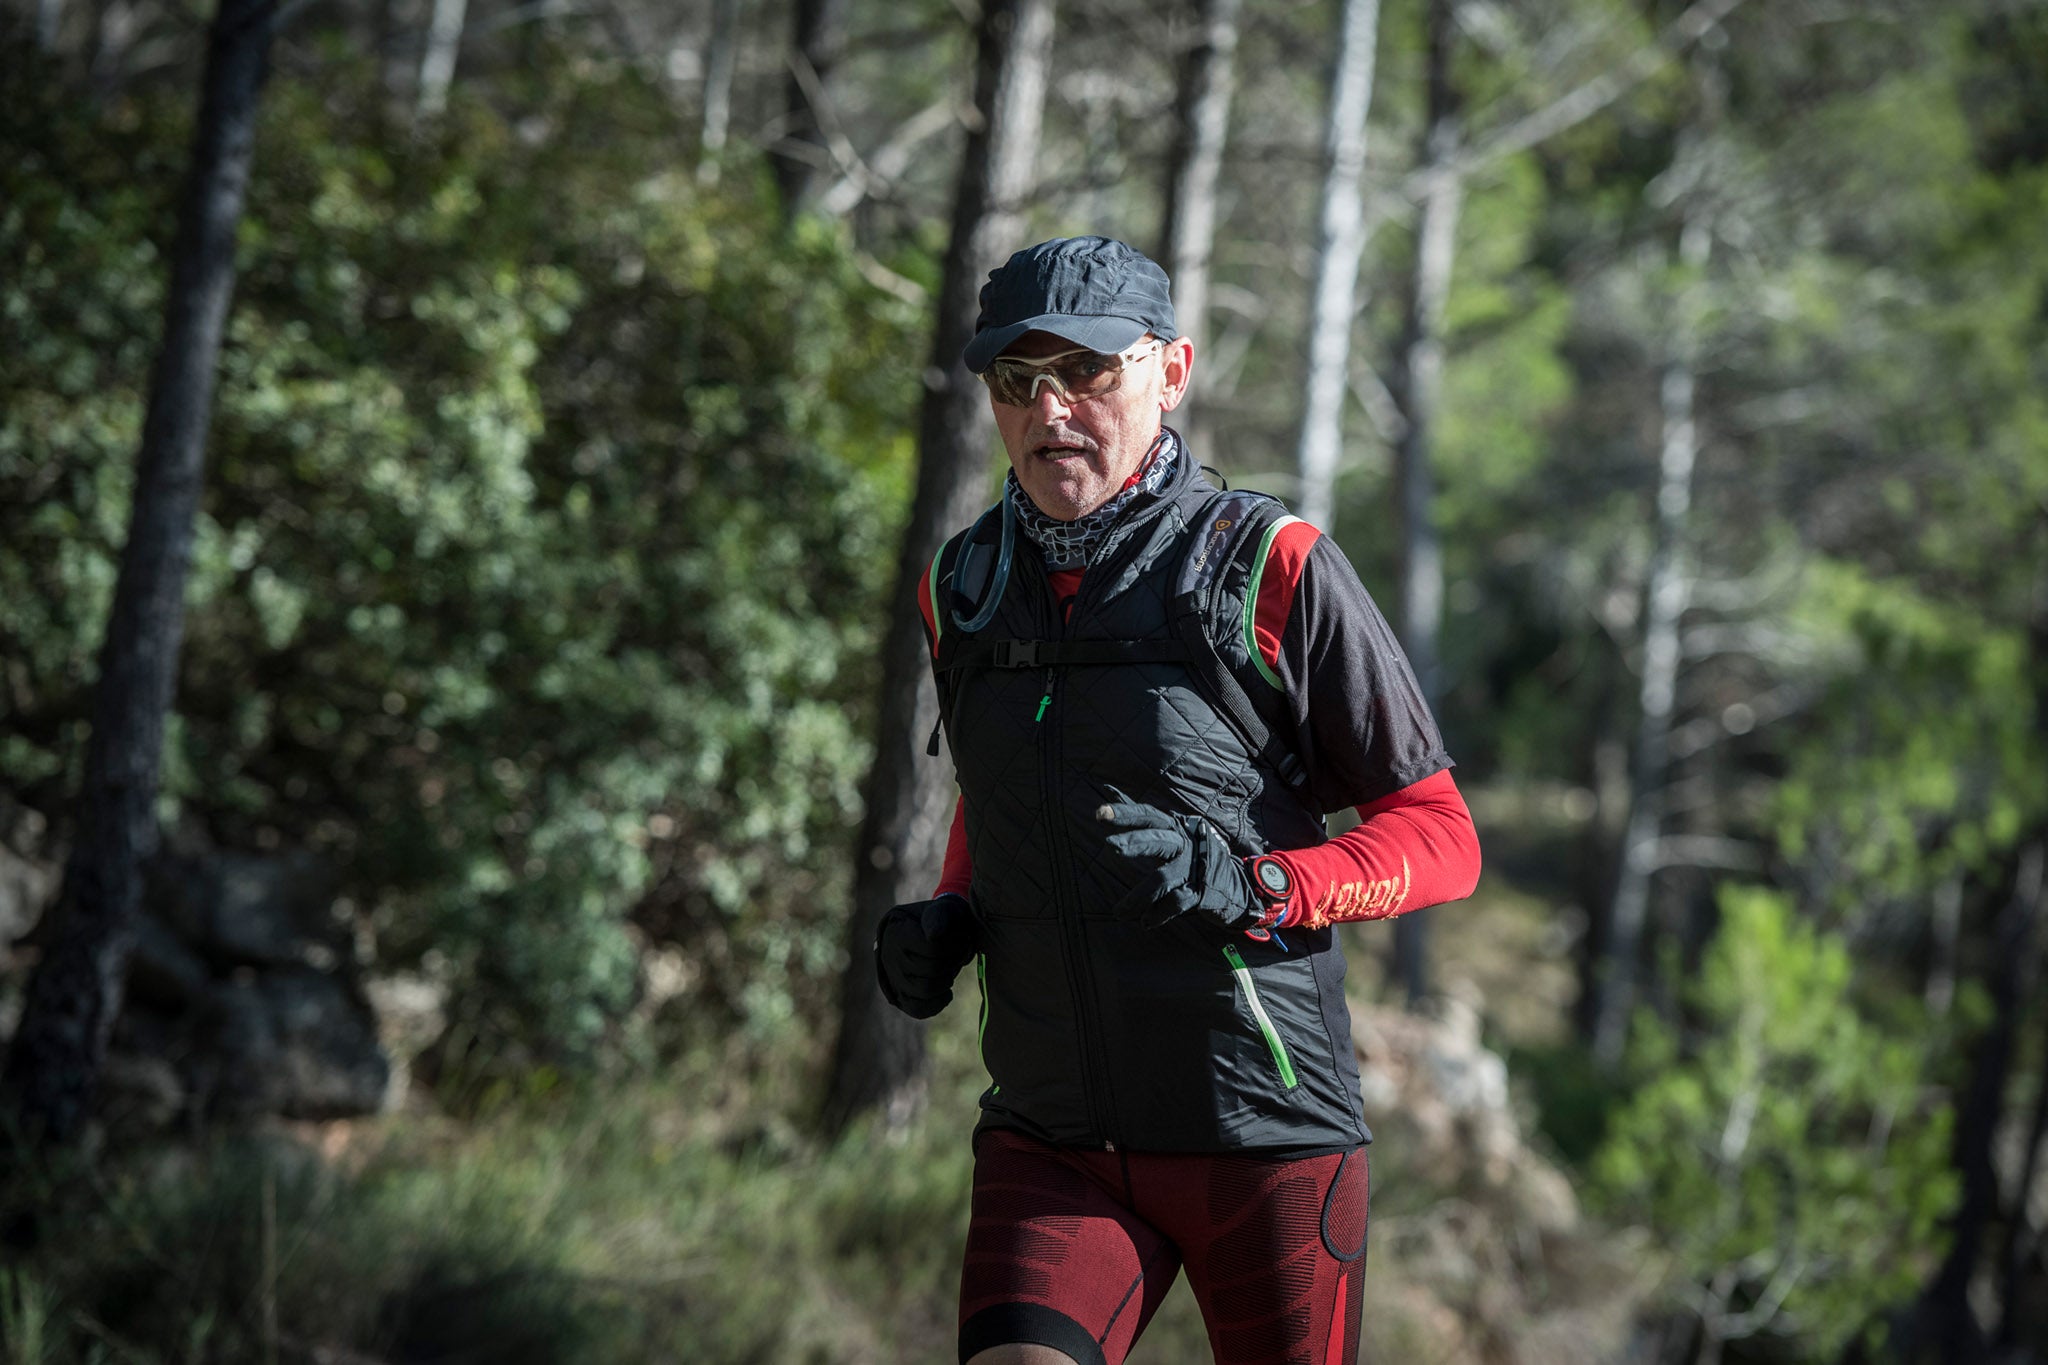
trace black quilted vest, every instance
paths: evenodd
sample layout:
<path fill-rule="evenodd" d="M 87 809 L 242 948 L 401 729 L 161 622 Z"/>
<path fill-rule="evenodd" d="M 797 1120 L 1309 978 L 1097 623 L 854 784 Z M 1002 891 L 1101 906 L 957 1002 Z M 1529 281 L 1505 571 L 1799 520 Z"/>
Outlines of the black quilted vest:
<path fill-rule="evenodd" d="M 1321 815 L 1294 783 L 1300 766 L 1285 743 L 1256 744 L 1259 719 L 1242 716 L 1248 691 L 1275 733 L 1291 735 L 1272 685 L 1257 676 L 1245 643 L 1245 606 L 1254 555 L 1282 507 L 1262 495 L 1218 492 L 1186 457 L 1161 491 L 1134 499 L 1099 550 L 1064 623 L 1035 545 L 1015 535 L 1012 571 L 991 603 L 996 514 L 950 541 L 933 566 L 942 721 L 966 804 L 973 905 L 981 937 L 982 1053 L 993 1082 L 982 1098 L 982 1128 L 1017 1129 L 1052 1144 L 1172 1152 L 1322 1152 L 1366 1143 L 1339 949 L 1330 930 L 1289 931 L 1262 943 L 1186 914 L 1155 930 L 1109 914 L 1132 880 L 1093 815 L 1113 786 L 1133 800 L 1209 819 L 1245 854 L 1317 844 L 1326 837 Z"/>

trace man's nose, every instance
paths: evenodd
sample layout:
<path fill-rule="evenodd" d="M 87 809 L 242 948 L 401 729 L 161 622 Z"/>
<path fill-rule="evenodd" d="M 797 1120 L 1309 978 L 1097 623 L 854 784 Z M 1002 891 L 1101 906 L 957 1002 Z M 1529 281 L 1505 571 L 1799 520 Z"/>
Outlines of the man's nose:
<path fill-rule="evenodd" d="M 1031 405 L 1038 420 L 1044 422 L 1056 416 L 1063 416 L 1069 413 L 1072 405 L 1062 393 L 1050 376 L 1036 376 L 1034 380 L 1034 388 Z"/>

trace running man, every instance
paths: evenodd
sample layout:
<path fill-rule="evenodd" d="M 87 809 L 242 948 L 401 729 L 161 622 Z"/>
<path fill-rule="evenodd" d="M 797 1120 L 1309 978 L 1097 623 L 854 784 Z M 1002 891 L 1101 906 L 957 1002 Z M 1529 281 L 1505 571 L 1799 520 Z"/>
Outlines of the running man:
<path fill-rule="evenodd" d="M 984 379 L 1011 468 L 1002 500 L 936 556 L 919 596 L 961 798 L 934 898 L 890 910 L 877 935 L 878 974 L 889 1001 L 920 1019 L 945 1008 L 962 967 L 975 963 L 989 1087 L 980 1100 L 971 1223 L 961 1282 L 958 1359 L 971 1365 L 1118 1365 L 1184 1269 L 1221 1365 L 1350 1365 L 1357 1355 L 1368 1218 L 1364 1122 L 1335 924 L 1383 918 L 1470 895 L 1479 871 L 1479 845 L 1432 716 L 1389 626 L 1335 544 L 1268 497 L 1215 488 L 1165 417 L 1186 396 L 1195 356 L 1176 329 L 1165 272 L 1125 243 L 1085 236 L 1033 245 L 990 274 L 964 364 Z M 1332 840 L 1323 817 L 1356 807 L 1358 826 Z"/>

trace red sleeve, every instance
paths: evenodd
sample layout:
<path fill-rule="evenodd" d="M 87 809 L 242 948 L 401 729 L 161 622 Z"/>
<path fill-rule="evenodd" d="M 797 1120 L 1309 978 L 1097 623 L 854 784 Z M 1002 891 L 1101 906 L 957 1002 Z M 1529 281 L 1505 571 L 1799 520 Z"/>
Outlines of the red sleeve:
<path fill-rule="evenodd" d="M 1307 522 L 1289 518 L 1272 531 L 1266 554 L 1259 566 L 1250 643 L 1255 646 L 1266 669 L 1281 670 L 1283 639 L 1293 612 L 1294 601 L 1312 549 L 1322 536 L 1316 527 Z"/>
<path fill-rule="evenodd" d="M 1466 804 L 1447 768 L 1358 808 L 1362 823 L 1323 845 L 1273 854 L 1288 870 L 1295 888 L 1284 915 L 1274 927 L 1319 927 L 1338 922 L 1381 919 L 1469 896 L 1476 885 L 1481 863 L 1478 839 Z"/>
<path fill-rule="evenodd" d="M 933 657 L 937 656 L 940 631 L 935 602 L 935 582 L 939 560 L 945 551 L 942 546 L 939 555 L 935 556 L 928 570 L 919 580 L 916 595 L 919 609 Z"/>
<path fill-rule="evenodd" d="M 963 795 L 957 803 L 948 839 L 940 878 L 932 897 L 948 894 L 956 894 L 967 898 L 971 884 L 972 870 L 965 831 Z"/>

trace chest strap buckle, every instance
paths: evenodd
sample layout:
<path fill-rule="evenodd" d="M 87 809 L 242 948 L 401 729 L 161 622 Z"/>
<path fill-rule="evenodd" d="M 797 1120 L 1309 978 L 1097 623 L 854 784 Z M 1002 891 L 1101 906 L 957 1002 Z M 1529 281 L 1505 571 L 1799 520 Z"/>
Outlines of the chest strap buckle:
<path fill-rule="evenodd" d="M 1039 651 L 1042 642 L 1035 640 L 1001 640 L 992 643 L 992 666 L 1000 668 L 1036 668 L 1041 662 Z"/>

